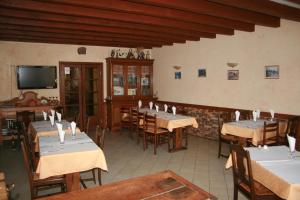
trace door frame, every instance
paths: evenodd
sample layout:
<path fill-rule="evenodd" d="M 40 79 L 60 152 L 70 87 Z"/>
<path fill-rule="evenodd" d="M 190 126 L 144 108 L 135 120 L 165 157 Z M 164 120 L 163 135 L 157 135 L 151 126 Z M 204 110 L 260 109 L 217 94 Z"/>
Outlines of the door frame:
<path fill-rule="evenodd" d="M 98 115 L 99 117 L 98 122 L 102 128 L 106 126 L 105 106 L 104 97 L 104 91 L 103 72 L 103 63 L 101 62 L 86 62 L 66 61 L 59 61 L 59 86 L 60 102 L 64 102 L 64 99 L 65 95 L 61 93 L 64 89 L 64 66 L 69 65 L 67 64 L 74 65 L 81 65 L 81 69 L 83 64 L 84 65 L 98 65 L 99 67 L 99 96 L 99 109 L 98 109 L 100 113 Z M 81 78 L 79 82 L 80 82 L 80 88 L 79 94 L 81 94 L 82 86 L 82 82 L 83 78 Z M 85 122 L 85 120 L 81 114 L 80 118 L 81 118 L 80 122 L 81 121 Z M 82 100 L 81 98 L 80 101 L 81 106 L 83 105 Z M 85 124 L 82 124 L 80 128 L 85 127 Z M 80 109 L 81 112 L 86 109 Z M 81 72 L 81 77 L 83 74 L 81 70 Z"/>

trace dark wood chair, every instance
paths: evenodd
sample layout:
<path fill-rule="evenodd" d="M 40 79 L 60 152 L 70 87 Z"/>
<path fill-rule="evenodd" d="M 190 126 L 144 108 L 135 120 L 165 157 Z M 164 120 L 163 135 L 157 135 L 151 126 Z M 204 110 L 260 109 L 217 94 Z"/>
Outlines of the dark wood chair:
<path fill-rule="evenodd" d="M 222 154 L 222 143 L 228 144 L 232 143 L 236 143 L 238 140 L 236 136 L 230 135 L 224 135 L 221 133 L 222 127 L 224 123 L 231 122 L 232 120 L 232 116 L 230 112 L 224 112 L 226 113 L 219 114 L 218 119 L 218 127 L 219 143 L 218 154 L 218 158 L 220 158 L 220 156 L 224 157 L 228 157 L 229 155 Z"/>
<path fill-rule="evenodd" d="M 279 144 L 284 145 L 288 145 L 287 136 L 288 135 L 289 135 L 296 138 L 297 131 L 298 127 L 298 122 L 299 124 L 300 117 L 296 116 L 289 118 L 287 122 L 287 125 L 284 135 L 279 135 Z"/>
<path fill-rule="evenodd" d="M 137 140 L 137 144 L 139 144 L 140 140 L 140 138 L 144 136 L 143 129 L 144 127 L 142 122 L 144 122 L 144 116 L 145 114 L 141 112 L 139 112 L 138 108 L 131 108 L 131 124 L 132 126 L 131 131 L 135 131 L 136 133 Z"/>
<path fill-rule="evenodd" d="M 35 112 L 25 111 L 20 111 L 22 112 L 17 112 L 16 115 L 17 122 L 21 123 L 24 122 L 26 129 L 27 131 L 29 124 L 33 121 L 35 121 Z"/>
<path fill-rule="evenodd" d="M 92 173 L 92 177 L 86 178 L 81 178 L 80 181 L 83 187 L 86 188 L 87 188 L 85 181 L 93 181 L 96 185 L 96 170 L 98 173 L 98 181 L 99 185 L 102 185 L 101 176 L 101 170 L 100 168 L 97 168 L 86 171 L 86 172 L 90 172 Z M 107 131 L 107 129 L 101 129 L 98 124 L 96 127 L 96 131 L 95 140 L 96 144 L 103 150 L 104 150 L 104 145 L 105 135 Z"/>
<path fill-rule="evenodd" d="M 156 155 L 157 146 L 166 143 L 168 143 L 168 151 L 170 151 L 170 134 L 168 130 L 166 129 L 157 127 L 157 120 L 156 115 L 149 115 L 146 111 L 145 115 L 144 126 L 144 150 L 146 149 L 148 145 L 148 141 L 150 141 L 154 143 L 154 154 Z"/>
<path fill-rule="evenodd" d="M 38 195 L 38 192 L 42 190 L 50 189 L 54 187 L 60 187 L 62 191 L 58 192 L 52 194 L 55 194 L 65 192 L 66 187 L 65 186 L 66 182 L 64 176 L 58 176 L 50 177 L 46 179 L 38 179 L 38 175 L 34 173 L 30 163 L 30 156 L 28 150 L 28 148 L 22 140 L 21 145 L 25 166 L 27 173 L 29 181 L 30 190 L 31 194 L 31 199 L 36 199 L 34 198 L 43 197 Z M 50 194 L 46 195 L 49 196 L 49 195 Z"/>
<path fill-rule="evenodd" d="M 244 110 L 242 111 L 240 111 L 240 120 L 248 120 L 252 117 L 249 116 L 251 116 L 250 111 Z"/>
<path fill-rule="evenodd" d="M 244 149 L 241 145 L 236 144 L 232 144 L 231 146 L 232 164 L 234 184 L 234 200 L 238 200 L 238 191 L 240 191 L 246 195 L 249 199 L 254 200 L 272 200 L 281 199 L 278 197 L 271 191 L 258 182 L 253 179 L 253 177 L 250 157 L 249 152 L 245 150 Z"/>
<path fill-rule="evenodd" d="M 263 133 L 263 140 L 260 142 L 258 143 L 261 145 L 278 145 L 279 143 L 279 125 L 278 121 L 277 121 L 273 123 L 267 123 L 265 120 L 264 124 Z M 268 137 L 269 134 L 274 134 L 275 132 L 275 136 L 271 137 Z"/>

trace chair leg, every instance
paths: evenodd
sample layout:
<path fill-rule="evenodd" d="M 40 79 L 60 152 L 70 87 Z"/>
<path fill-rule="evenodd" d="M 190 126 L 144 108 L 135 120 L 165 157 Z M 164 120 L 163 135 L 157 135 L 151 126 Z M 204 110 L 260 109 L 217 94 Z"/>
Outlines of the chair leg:
<path fill-rule="evenodd" d="M 137 126 L 136 134 L 137 138 L 137 144 L 139 144 L 140 140 L 139 131 L 139 127 Z"/>
<path fill-rule="evenodd" d="M 144 146 L 143 144 L 144 152 L 147 147 L 147 134 L 148 133 L 144 132 Z"/>
<path fill-rule="evenodd" d="M 238 190 L 236 186 L 234 186 L 234 200 L 238 200 Z"/>
<path fill-rule="evenodd" d="M 96 178 L 95 173 L 95 169 L 92 169 L 92 174 L 94 183 L 96 184 Z"/>
<path fill-rule="evenodd" d="M 221 140 L 219 138 L 219 145 L 218 154 L 218 158 L 220 158 L 221 154 L 221 150 L 222 144 Z"/>
<path fill-rule="evenodd" d="M 98 168 L 98 179 L 99 185 L 102 185 L 101 176 L 101 170 L 102 169 Z"/>
<path fill-rule="evenodd" d="M 80 182 L 85 189 L 87 188 L 87 187 L 82 179 L 80 179 Z"/>
<path fill-rule="evenodd" d="M 154 155 L 156 155 L 157 141 L 157 135 L 155 133 L 154 138 Z"/>

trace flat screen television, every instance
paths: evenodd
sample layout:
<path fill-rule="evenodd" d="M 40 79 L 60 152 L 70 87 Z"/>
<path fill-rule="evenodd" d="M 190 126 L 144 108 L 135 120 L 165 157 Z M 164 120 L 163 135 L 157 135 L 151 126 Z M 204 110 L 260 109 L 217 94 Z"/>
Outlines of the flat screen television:
<path fill-rule="evenodd" d="M 17 81 L 18 89 L 48 89 L 57 88 L 57 77 L 56 66 L 39 66 L 19 65 L 21 66 L 17 66 Z"/>

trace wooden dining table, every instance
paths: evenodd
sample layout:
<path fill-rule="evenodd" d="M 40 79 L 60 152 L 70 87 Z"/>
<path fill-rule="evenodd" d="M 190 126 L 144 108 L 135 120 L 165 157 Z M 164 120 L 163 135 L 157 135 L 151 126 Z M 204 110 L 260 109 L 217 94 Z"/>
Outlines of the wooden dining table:
<path fill-rule="evenodd" d="M 171 113 L 160 111 L 156 112 L 158 111 L 152 109 L 147 108 L 143 108 L 139 109 L 139 112 L 147 112 L 147 113 L 152 115 L 156 115 L 157 119 L 157 126 L 159 127 L 168 129 L 172 133 L 174 129 L 175 131 L 175 143 L 173 149 L 171 149 L 171 153 L 172 152 L 185 149 L 188 148 L 182 144 L 182 134 L 183 128 L 187 126 L 191 126 L 195 128 L 198 128 L 198 124 L 195 117 L 178 114 L 175 115 Z"/>
<path fill-rule="evenodd" d="M 75 136 L 68 134 L 65 135 L 64 143 L 60 143 L 60 140 L 58 135 L 58 131 L 52 130 L 45 128 L 45 122 L 41 120 L 40 124 L 36 122 L 30 126 L 33 128 L 34 133 L 38 134 L 37 141 L 37 150 L 40 155 L 37 166 L 36 172 L 41 180 L 53 176 L 62 175 L 66 175 L 67 191 L 72 191 L 80 189 L 80 172 L 89 170 L 95 168 L 100 168 L 105 171 L 107 171 L 107 166 L 105 157 L 103 151 L 94 143 L 92 139 L 88 137 L 85 133 L 81 132 L 77 132 Z"/>
<path fill-rule="evenodd" d="M 76 200 L 93 200 L 98 199 L 121 200 L 142 200 L 151 199 L 180 200 L 216 200 L 217 198 L 180 176 L 171 171 L 168 170 L 154 174 L 108 184 L 89 189 L 62 194 L 44 198 L 40 200 L 65 200 L 69 199 Z"/>
<path fill-rule="evenodd" d="M 224 123 L 222 127 L 221 132 L 224 136 L 225 135 L 227 134 L 236 136 L 242 140 L 251 139 L 251 143 L 255 146 L 256 146 L 260 143 L 259 142 L 263 140 L 263 129 L 265 120 L 268 123 L 272 123 L 272 121 L 260 119 L 259 119 L 255 121 L 253 120 L 243 120 Z M 286 129 L 287 123 L 284 121 L 280 121 L 279 124 L 279 133 L 280 135 L 284 135 Z M 267 138 L 274 137 L 275 135 L 275 131 L 273 134 L 269 134 L 268 133 Z"/>
<path fill-rule="evenodd" d="M 288 146 L 273 146 L 266 149 L 262 148 L 252 147 L 244 148 L 249 151 L 251 162 L 253 178 L 262 184 L 273 192 L 278 196 L 283 199 L 292 200 L 298 200 L 300 197 L 300 175 L 299 171 L 300 167 L 300 152 L 296 151 L 292 157 Z M 227 169 L 232 166 L 232 161 L 230 156 L 226 164 Z"/>

